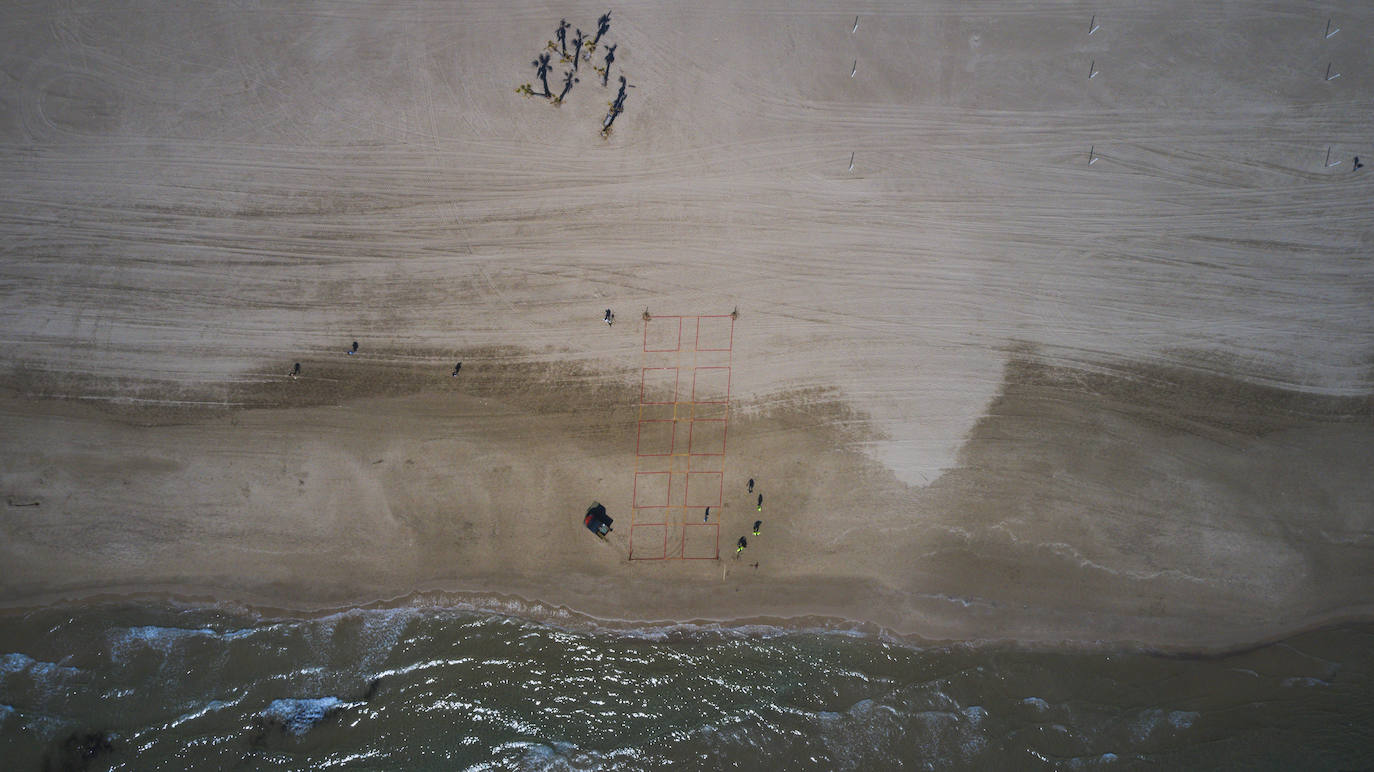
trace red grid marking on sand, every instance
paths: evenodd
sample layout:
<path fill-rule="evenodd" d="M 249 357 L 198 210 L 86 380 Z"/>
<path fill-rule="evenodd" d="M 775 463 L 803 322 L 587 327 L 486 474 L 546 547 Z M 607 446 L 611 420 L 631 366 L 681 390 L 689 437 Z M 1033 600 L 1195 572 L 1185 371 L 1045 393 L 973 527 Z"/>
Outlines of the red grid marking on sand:
<path fill-rule="evenodd" d="M 671 472 L 636 472 L 635 476 L 633 501 L 635 509 L 654 508 L 666 508 L 668 504 L 671 481 Z M 652 503 L 658 499 L 661 491 L 662 504 Z"/>
<path fill-rule="evenodd" d="M 675 446 L 676 420 L 648 420 L 638 422 L 636 449 L 636 455 L 641 457 L 650 456 L 658 457 L 672 455 Z M 649 446 L 648 450 L 661 452 L 644 452 L 647 439 Z M 665 432 L 667 437 L 666 448 L 661 447 L 665 444 L 663 440 Z"/>
<path fill-rule="evenodd" d="M 689 509 L 712 506 L 721 506 L 723 498 L 723 472 L 690 472 L 687 474 L 686 507 Z"/>
<path fill-rule="evenodd" d="M 728 425 L 727 419 L 704 419 L 691 421 L 689 425 L 688 456 L 721 456 L 725 455 Z"/>
<path fill-rule="evenodd" d="M 715 560 L 719 554 L 719 523 L 698 523 L 696 524 L 685 524 L 682 530 L 681 558 L 690 560 L 697 559 Z"/>
<path fill-rule="evenodd" d="M 691 394 L 691 402 L 701 404 L 719 404 L 728 403 L 732 376 L 730 366 L 693 367 L 693 382 Z"/>
<path fill-rule="evenodd" d="M 705 316 L 697 317 L 697 332 L 693 350 L 700 351 L 732 351 L 734 317 L 729 314 L 719 316 Z"/>
<path fill-rule="evenodd" d="M 664 524 L 637 524 L 630 527 L 630 559 L 649 560 L 661 560 L 667 558 L 667 540 L 668 526 Z"/>
<path fill-rule="evenodd" d="M 658 316 L 645 321 L 643 352 L 662 356 L 646 356 L 642 367 L 629 556 L 632 560 L 719 559 L 720 512 L 709 521 L 702 520 L 704 507 L 723 507 L 724 459 L 727 444 L 734 318 L 730 315 L 709 316 Z M 681 400 L 682 368 L 693 370 L 689 400 Z M 686 423 L 685 448 L 676 443 L 681 423 Z M 698 357 L 698 352 L 726 352 L 724 356 L 717 354 Z M 669 401 L 652 401 L 667 393 Z M 640 471 L 641 462 L 654 471 Z M 670 537 L 677 548 L 669 552 Z"/>
<path fill-rule="evenodd" d="M 674 404 L 677 400 L 679 377 L 679 367 L 660 367 L 658 368 L 642 368 L 640 404 Z M 646 395 L 650 389 L 655 387 L 664 389 L 670 392 L 667 401 L 660 401 L 646 400 Z"/>
<path fill-rule="evenodd" d="M 655 316 L 646 321 L 645 326 L 643 351 L 648 352 L 672 352 L 679 351 L 681 346 L 681 332 L 683 317 L 659 317 Z M 651 349 L 650 330 L 654 329 L 654 340 Z M 677 330 L 672 330 L 675 323 Z"/>

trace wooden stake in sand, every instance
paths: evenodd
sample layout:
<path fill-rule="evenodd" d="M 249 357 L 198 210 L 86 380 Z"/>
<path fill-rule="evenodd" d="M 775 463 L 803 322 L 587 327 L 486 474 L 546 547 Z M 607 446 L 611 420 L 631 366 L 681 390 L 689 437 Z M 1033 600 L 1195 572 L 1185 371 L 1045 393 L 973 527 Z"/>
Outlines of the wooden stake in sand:
<path fill-rule="evenodd" d="M 849 171 L 853 171 L 854 167 L 855 152 L 851 152 L 851 159 L 849 165 Z"/>
<path fill-rule="evenodd" d="M 859 16 L 856 15 L 855 21 L 853 27 L 851 31 L 852 34 L 856 32 L 859 25 Z"/>
<path fill-rule="evenodd" d="M 1090 21 L 1089 29 L 1088 34 L 1091 35 L 1100 29 L 1100 25 L 1095 25 L 1095 15 L 1093 15 Z"/>
<path fill-rule="evenodd" d="M 857 71 L 857 60 L 855 60 L 851 74 L 852 79 L 855 75 Z"/>
<path fill-rule="evenodd" d="M 1325 34 L 1324 35 L 1324 39 L 1328 39 L 1336 34 L 1340 31 L 1339 27 L 1332 29 L 1331 24 L 1332 20 L 1329 16 Z"/>
<path fill-rule="evenodd" d="M 1095 70 L 1095 59 L 1090 64 L 1090 68 L 1089 79 L 1095 78 L 1099 72 Z"/>
<path fill-rule="evenodd" d="M 1329 82 L 1340 77 L 1340 73 L 1331 73 L 1332 65 L 1329 61 L 1328 66 L 1326 73 L 1325 80 Z"/>

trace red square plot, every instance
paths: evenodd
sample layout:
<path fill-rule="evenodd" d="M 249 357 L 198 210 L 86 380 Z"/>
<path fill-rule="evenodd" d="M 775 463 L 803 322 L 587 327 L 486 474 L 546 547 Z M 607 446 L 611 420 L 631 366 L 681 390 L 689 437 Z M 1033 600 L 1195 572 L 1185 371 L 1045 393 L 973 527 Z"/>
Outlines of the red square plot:
<path fill-rule="evenodd" d="M 693 523 L 684 525 L 682 533 L 682 546 L 681 557 L 685 559 L 717 559 L 719 552 L 719 523 Z"/>
<path fill-rule="evenodd" d="M 665 559 L 667 552 L 667 525 L 661 524 L 631 525 L 630 542 L 630 559 Z"/>
<path fill-rule="evenodd" d="M 723 494 L 723 474 L 716 472 L 693 472 L 687 474 L 687 490 L 686 495 L 687 507 L 692 508 L 714 506 L 720 506 Z"/>
<path fill-rule="evenodd" d="M 681 342 L 682 317 L 653 317 L 645 322 L 644 352 L 670 352 L 679 350 Z"/>
<path fill-rule="evenodd" d="M 698 367 L 693 369 L 693 381 L 691 395 L 691 401 L 699 403 L 719 403 L 728 402 L 729 398 L 731 371 L 729 367 Z"/>
<path fill-rule="evenodd" d="M 670 472 L 636 472 L 634 484 L 634 508 L 657 507 L 667 507 L 669 502 Z"/>
<path fill-rule="evenodd" d="M 695 341 L 695 349 L 699 351 L 728 351 L 732 349 L 733 339 L 733 328 L 734 318 L 728 315 L 722 316 L 706 316 L 698 317 Z"/>
<path fill-rule="evenodd" d="M 638 421 L 637 443 L 636 452 L 638 456 L 667 456 L 673 452 L 675 443 L 674 439 L 677 422 L 670 420 L 660 420 L 656 421 Z"/>
<path fill-rule="evenodd" d="M 678 368 L 642 368 L 641 404 L 670 404 L 677 401 L 678 377 Z"/>
<path fill-rule="evenodd" d="M 689 455 L 720 455 L 725 453 L 727 422 L 723 420 L 696 420 L 691 422 L 689 426 L 688 449 Z"/>

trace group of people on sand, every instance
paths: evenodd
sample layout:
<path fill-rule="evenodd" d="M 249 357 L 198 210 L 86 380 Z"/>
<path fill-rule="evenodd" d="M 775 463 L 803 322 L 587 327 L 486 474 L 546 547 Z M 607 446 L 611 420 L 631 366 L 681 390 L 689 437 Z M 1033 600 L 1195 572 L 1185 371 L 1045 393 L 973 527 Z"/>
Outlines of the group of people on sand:
<path fill-rule="evenodd" d="M 556 41 L 548 40 L 545 47 L 531 62 L 543 91 L 536 91 L 532 81 L 518 86 L 516 92 L 528 97 L 541 96 L 549 100 L 555 105 L 561 105 L 575 83 L 579 83 L 580 63 L 592 61 L 592 54 L 610 28 L 611 12 L 608 11 L 597 19 L 594 36 L 589 39 L 580 28 L 573 28 L 566 19 L 561 19 L 555 30 Z M 602 135 L 607 136 L 616 116 L 622 111 L 628 85 L 625 77 L 620 75 L 620 91 L 615 100 L 609 103 L 610 108 L 603 122 Z M 570 68 L 563 74 L 561 91 L 556 94 L 549 84 L 549 75 L 553 67 L 552 59 L 553 55 L 560 55 L 562 63 L 571 64 Z M 593 68 L 601 78 L 603 88 L 608 85 L 611 67 L 615 60 L 616 44 L 606 44 L 603 65 Z M 569 39 L 567 31 L 571 28 L 575 29 L 575 36 Z"/>
<path fill-rule="evenodd" d="M 742 536 L 738 539 L 736 555 L 738 557 L 748 546 L 748 542 L 746 536 Z M 761 532 L 762 519 L 754 521 L 752 531 L 752 535 L 759 536 Z M 758 512 L 762 512 L 763 500 L 763 494 L 760 492 L 757 497 L 756 507 Z M 755 483 L 755 479 L 749 478 L 747 485 L 747 489 L 750 494 L 754 493 Z"/>
<path fill-rule="evenodd" d="M 613 325 L 615 320 L 615 316 L 612 310 L 608 308 L 605 312 L 603 320 L 608 326 Z M 302 366 L 300 362 L 295 362 L 293 368 L 288 374 L 290 377 L 294 378 L 301 375 L 302 370 Z M 356 355 L 359 350 L 359 342 L 355 340 L 352 343 L 350 348 L 344 352 L 348 355 Z M 460 373 L 462 365 L 461 360 L 455 364 L 450 377 L 457 377 Z"/>
<path fill-rule="evenodd" d="M 737 542 L 737 547 L 736 556 L 740 555 L 748 546 L 747 537 L 742 535 Z M 762 520 L 755 520 L 753 526 L 752 531 L 752 535 L 759 536 L 761 531 Z M 762 492 L 757 495 L 756 507 L 758 512 L 762 512 L 763 498 Z M 755 479 L 749 478 L 747 485 L 747 489 L 750 494 L 754 493 Z M 703 522 L 710 522 L 711 508 L 706 506 Z"/>
<path fill-rule="evenodd" d="M 294 378 L 300 376 L 302 371 L 302 366 L 300 362 L 295 362 L 292 370 L 288 373 L 289 377 Z M 359 350 L 359 342 L 354 340 L 349 348 L 344 352 L 348 355 L 356 355 Z M 460 361 L 455 364 L 454 370 L 451 373 L 451 377 L 458 377 L 463 363 Z"/>

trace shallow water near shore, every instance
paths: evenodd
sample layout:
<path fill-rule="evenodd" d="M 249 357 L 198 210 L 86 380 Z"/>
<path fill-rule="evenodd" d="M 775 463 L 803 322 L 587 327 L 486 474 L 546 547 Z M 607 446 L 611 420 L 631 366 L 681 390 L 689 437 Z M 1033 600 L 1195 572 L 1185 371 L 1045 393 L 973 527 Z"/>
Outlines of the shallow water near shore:
<path fill-rule="evenodd" d="M 842 632 L 679 626 L 641 631 L 572 629 L 499 614 L 436 607 L 352 610 L 312 619 L 272 617 L 232 608 L 123 604 L 45 609 L 0 619 L 0 747 L 7 769 L 428 768 L 508 769 L 769 768 L 791 769 L 964 768 L 1360 768 L 1374 765 L 1374 625 L 1342 625 L 1229 656 L 1193 658 L 1133 652 L 1027 650 L 1004 645 L 917 647 L 875 635 Z"/>

